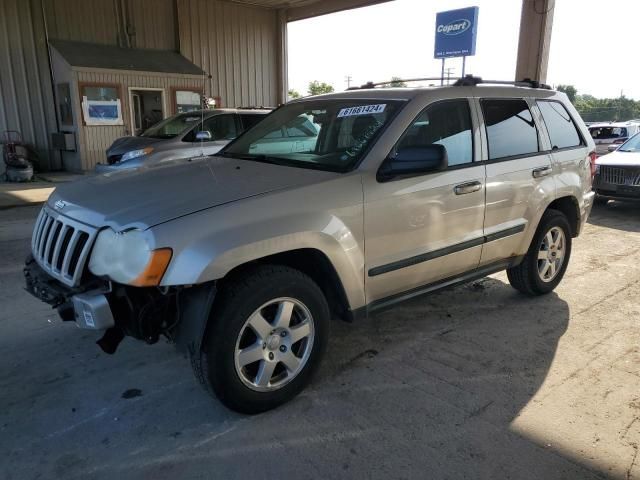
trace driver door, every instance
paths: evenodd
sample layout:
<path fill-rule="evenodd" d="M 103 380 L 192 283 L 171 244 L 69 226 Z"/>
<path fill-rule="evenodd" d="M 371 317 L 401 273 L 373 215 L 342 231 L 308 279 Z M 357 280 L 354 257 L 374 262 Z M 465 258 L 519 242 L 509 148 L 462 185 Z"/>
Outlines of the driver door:
<path fill-rule="evenodd" d="M 485 166 L 477 162 L 480 158 L 480 138 L 477 123 L 472 115 L 472 107 L 466 98 L 433 103 L 421 112 L 404 134 L 394 149 L 440 144 L 446 147 L 449 167 L 445 170 L 382 181 L 372 177 L 364 182 L 364 223 L 366 244 L 365 267 L 367 303 L 376 302 L 478 268 L 482 250 L 485 203 Z M 392 161 L 393 153 L 387 161 Z"/>

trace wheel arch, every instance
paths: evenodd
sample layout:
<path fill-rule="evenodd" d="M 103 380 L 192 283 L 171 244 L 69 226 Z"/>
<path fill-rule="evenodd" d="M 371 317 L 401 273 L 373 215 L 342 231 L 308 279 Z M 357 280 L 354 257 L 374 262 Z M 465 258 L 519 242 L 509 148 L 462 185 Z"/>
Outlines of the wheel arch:
<path fill-rule="evenodd" d="M 546 211 L 553 209 L 561 212 L 566 216 L 571 228 L 571 236 L 575 238 L 580 234 L 580 209 L 578 201 L 574 196 L 565 196 L 556 199 L 547 206 Z"/>
<path fill-rule="evenodd" d="M 306 274 L 319 286 L 326 298 L 332 314 L 344 320 L 349 321 L 353 320 L 348 297 L 342 281 L 331 261 L 324 252 L 315 248 L 301 248 L 277 253 L 258 258 L 237 266 L 232 269 L 222 278 L 217 281 L 218 288 L 223 288 L 225 283 L 249 272 L 257 266 L 262 265 L 283 265 L 300 271 Z"/>

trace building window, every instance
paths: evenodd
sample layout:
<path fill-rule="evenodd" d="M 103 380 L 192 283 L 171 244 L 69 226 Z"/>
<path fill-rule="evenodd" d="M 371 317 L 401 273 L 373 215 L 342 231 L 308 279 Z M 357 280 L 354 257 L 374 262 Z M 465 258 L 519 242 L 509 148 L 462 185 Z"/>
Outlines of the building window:
<path fill-rule="evenodd" d="M 188 90 L 176 90 L 175 95 L 176 113 L 184 113 L 201 109 L 201 92 L 194 91 Z"/>
<path fill-rule="evenodd" d="M 80 84 L 79 86 L 82 103 L 83 116 L 85 125 L 123 125 L 122 111 L 119 85 L 106 85 Z"/>
<path fill-rule="evenodd" d="M 60 122 L 63 125 L 73 125 L 73 120 L 71 100 L 70 85 L 69 83 L 62 83 L 57 85 L 58 105 L 59 110 Z"/>

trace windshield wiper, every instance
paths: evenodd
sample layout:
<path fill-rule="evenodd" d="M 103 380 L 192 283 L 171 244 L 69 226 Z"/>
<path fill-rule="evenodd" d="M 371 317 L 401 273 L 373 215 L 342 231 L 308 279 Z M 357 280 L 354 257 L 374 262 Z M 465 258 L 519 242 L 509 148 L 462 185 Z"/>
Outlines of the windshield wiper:
<path fill-rule="evenodd" d="M 219 152 L 213 155 L 217 156 L 226 157 L 245 160 L 282 165 L 286 164 L 286 160 L 275 157 L 267 156 L 263 154 L 235 153 L 237 152 Z"/>

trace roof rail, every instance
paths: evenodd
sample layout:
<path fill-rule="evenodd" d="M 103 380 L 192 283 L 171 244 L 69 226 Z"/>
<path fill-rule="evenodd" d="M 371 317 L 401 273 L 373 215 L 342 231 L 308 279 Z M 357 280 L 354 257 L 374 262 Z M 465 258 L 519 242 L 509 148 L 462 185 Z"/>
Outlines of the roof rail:
<path fill-rule="evenodd" d="M 549 85 L 527 78 L 515 81 L 493 80 L 483 80 L 482 78 L 471 75 L 467 75 L 457 81 L 452 85 L 457 86 L 475 86 L 481 84 L 510 85 L 551 90 Z"/>
<path fill-rule="evenodd" d="M 488 80 L 484 80 L 480 77 L 469 75 L 459 78 L 451 85 L 454 86 L 476 86 L 480 84 L 510 85 L 551 90 L 549 85 L 527 78 L 517 81 Z M 442 77 L 426 77 L 422 78 L 397 79 L 381 82 L 368 82 L 360 86 L 349 87 L 348 90 L 371 89 L 380 86 L 388 85 L 400 82 L 429 81 L 441 81 Z"/>

